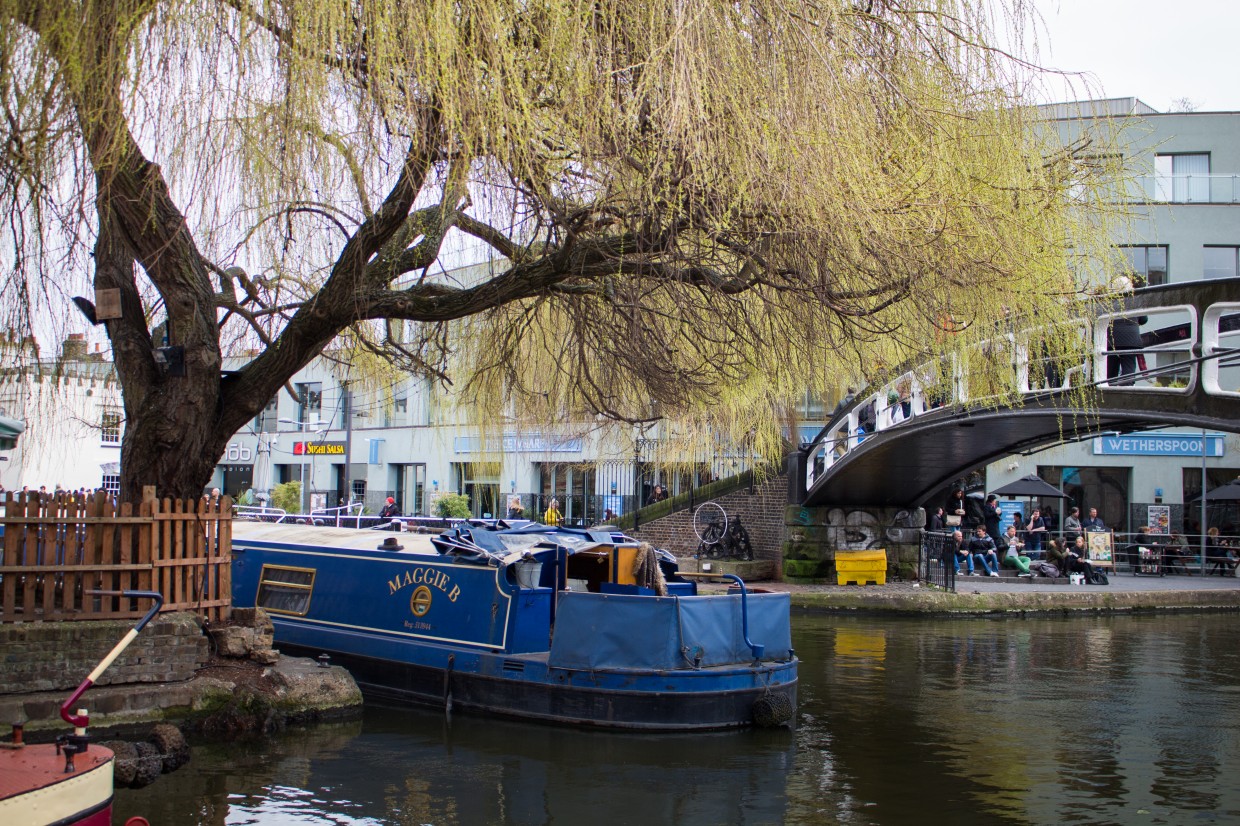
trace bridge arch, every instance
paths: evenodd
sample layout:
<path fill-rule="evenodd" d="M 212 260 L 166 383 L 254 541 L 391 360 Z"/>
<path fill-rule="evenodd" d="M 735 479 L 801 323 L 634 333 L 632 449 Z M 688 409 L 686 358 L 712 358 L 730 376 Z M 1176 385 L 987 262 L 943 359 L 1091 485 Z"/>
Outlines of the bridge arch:
<path fill-rule="evenodd" d="M 1040 376 L 1033 357 L 1015 335 L 1007 337 L 1018 403 L 1000 404 L 991 399 L 970 397 L 968 374 L 955 366 L 949 399 L 934 399 L 921 384 L 926 368 L 912 368 L 883 385 L 869 388 L 834 418 L 799 456 L 793 497 L 808 506 L 915 506 L 952 480 L 1000 458 L 1107 433 L 1126 433 L 1170 425 L 1236 431 L 1240 414 L 1240 278 L 1143 288 L 1116 300 L 1093 320 L 1080 326 L 1086 359 L 1069 369 Z M 1147 325 L 1138 347 L 1121 347 L 1119 327 L 1150 318 L 1162 319 Z M 1080 403 L 1083 391 L 1092 402 L 1086 410 Z"/>

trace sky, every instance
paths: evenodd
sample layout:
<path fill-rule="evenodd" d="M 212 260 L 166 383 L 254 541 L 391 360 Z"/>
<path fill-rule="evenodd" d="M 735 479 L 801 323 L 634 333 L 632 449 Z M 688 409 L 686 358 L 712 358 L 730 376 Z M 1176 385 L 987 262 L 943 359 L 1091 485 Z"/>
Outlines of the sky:
<path fill-rule="evenodd" d="M 1150 0 L 1032 0 L 1044 20 L 1038 36 L 1041 66 L 1091 74 L 1089 94 L 1077 78 L 1075 92 L 1056 80 L 1045 78 L 1047 88 L 1040 97 L 1046 102 L 1082 99 L 1086 97 L 1136 97 L 1159 111 L 1170 111 L 1177 99 L 1187 98 L 1197 111 L 1240 111 L 1240 63 L 1236 59 L 1236 49 L 1240 44 L 1240 3 L 1235 0 L 1182 0 L 1178 3 Z"/>

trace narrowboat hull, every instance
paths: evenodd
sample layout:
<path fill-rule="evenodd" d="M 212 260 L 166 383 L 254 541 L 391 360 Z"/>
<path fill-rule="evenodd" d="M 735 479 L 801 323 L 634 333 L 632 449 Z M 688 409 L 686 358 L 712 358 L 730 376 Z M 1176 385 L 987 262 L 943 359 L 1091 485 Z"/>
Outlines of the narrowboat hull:
<path fill-rule="evenodd" d="M 796 660 L 782 664 L 778 668 L 740 669 L 709 668 L 696 673 L 696 681 L 666 670 L 641 674 L 618 672 L 594 675 L 597 685 L 582 685 L 580 675 L 545 669 L 545 663 L 532 662 L 525 658 L 505 657 L 507 676 L 495 676 L 448 667 L 438 667 L 363 655 L 337 648 L 281 642 L 280 649 L 285 653 L 313 658 L 327 652 L 333 663 L 346 667 L 367 697 L 446 708 L 453 712 L 485 714 L 592 728 L 667 731 L 716 730 L 754 725 L 754 704 L 777 695 L 779 704 L 796 708 Z M 277 624 L 276 640 L 296 638 L 298 634 L 281 633 Z M 519 668 L 528 665 L 533 674 L 517 674 Z"/>
<path fill-rule="evenodd" d="M 536 582 L 522 581 L 512 564 L 463 564 L 436 552 L 378 550 L 383 534 L 332 529 L 236 526 L 234 534 L 233 605 L 265 607 L 272 619 L 277 646 L 286 653 L 317 657 L 323 653 L 349 670 L 365 694 L 373 697 L 443 707 L 451 712 L 480 713 L 593 728 L 662 731 L 723 729 L 762 724 L 791 724 L 796 703 L 797 661 L 790 642 L 787 594 L 696 595 L 694 585 L 681 582 L 679 594 L 661 597 L 636 593 L 637 587 L 604 583 L 622 593 L 584 593 L 565 590 L 563 573 L 606 567 L 606 554 L 588 550 L 573 564 L 549 551 L 538 551 L 546 562 Z M 401 534 L 398 542 L 416 546 L 417 538 Z M 750 647 L 749 632 L 764 645 Z"/>
<path fill-rule="evenodd" d="M 0 824 L 12 826 L 111 826 L 112 818 L 114 755 L 109 749 L 93 745 L 85 752 L 75 756 L 76 772 L 65 773 L 65 757 L 51 744 L 36 744 L 0 751 Z"/>

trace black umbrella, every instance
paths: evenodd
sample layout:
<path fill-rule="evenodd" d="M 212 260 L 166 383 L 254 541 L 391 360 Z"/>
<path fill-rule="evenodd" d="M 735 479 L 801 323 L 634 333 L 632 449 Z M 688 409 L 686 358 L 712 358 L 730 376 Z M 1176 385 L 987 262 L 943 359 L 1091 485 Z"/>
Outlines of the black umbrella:
<path fill-rule="evenodd" d="M 1013 482 L 991 491 L 992 494 L 1003 496 L 1039 498 L 1071 498 L 1036 475 L 1028 475 Z"/>
<path fill-rule="evenodd" d="M 1237 479 L 1208 491 L 1205 495 L 1207 502 L 1240 501 L 1240 479 Z M 1201 497 L 1200 494 L 1191 501 L 1200 501 Z"/>

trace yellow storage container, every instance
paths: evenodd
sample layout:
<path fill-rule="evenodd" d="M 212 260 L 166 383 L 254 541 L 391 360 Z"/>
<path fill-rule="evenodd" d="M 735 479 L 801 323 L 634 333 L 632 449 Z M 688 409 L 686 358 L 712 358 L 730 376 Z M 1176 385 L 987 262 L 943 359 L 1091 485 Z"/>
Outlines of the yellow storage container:
<path fill-rule="evenodd" d="M 885 549 L 855 551 L 841 551 L 836 554 L 837 583 L 841 585 L 850 584 L 864 585 L 869 584 L 884 585 L 886 580 L 887 562 Z"/>

